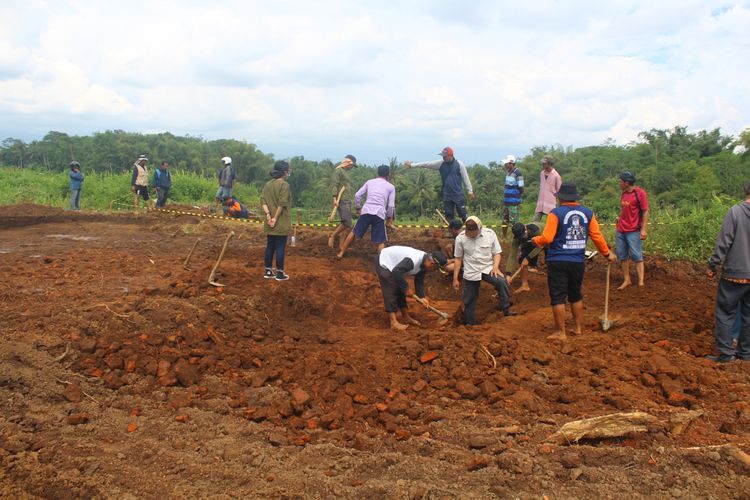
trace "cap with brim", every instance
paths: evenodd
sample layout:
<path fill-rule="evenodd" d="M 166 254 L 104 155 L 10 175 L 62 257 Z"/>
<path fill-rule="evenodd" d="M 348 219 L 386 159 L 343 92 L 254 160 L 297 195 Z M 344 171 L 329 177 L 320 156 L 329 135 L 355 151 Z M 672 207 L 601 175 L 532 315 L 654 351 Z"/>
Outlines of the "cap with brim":
<path fill-rule="evenodd" d="M 580 199 L 581 197 L 578 193 L 575 184 L 565 182 L 561 184 L 559 191 L 555 194 L 560 200 L 565 201 L 575 201 Z"/>
<path fill-rule="evenodd" d="M 437 154 L 444 157 L 449 156 L 454 156 L 454 151 L 452 147 L 444 147 L 440 153 Z"/>
<path fill-rule="evenodd" d="M 346 159 L 350 160 L 353 166 L 357 166 L 357 160 L 355 156 L 350 154 L 344 157 L 344 159 Z"/>
<path fill-rule="evenodd" d="M 440 272 L 447 275 L 447 270 L 444 268 L 447 264 L 447 258 L 445 254 L 441 251 L 435 251 L 430 254 L 430 256 L 437 265 Z"/>

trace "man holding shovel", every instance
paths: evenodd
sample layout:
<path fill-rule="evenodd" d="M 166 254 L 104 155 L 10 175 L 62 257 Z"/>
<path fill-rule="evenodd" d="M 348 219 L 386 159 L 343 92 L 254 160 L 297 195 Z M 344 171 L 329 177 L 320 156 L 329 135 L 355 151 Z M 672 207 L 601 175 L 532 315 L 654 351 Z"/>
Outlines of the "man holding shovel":
<path fill-rule="evenodd" d="M 425 295 L 424 281 L 425 273 L 436 269 L 443 269 L 447 262 L 445 255 L 439 251 L 429 254 L 420 250 L 404 246 L 392 246 L 382 250 L 375 258 L 375 270 L 379 279 L 385 307 L 389 317 L 391 329 L 398 331 L 406 330 L 410 323 L 419 327 L 420 323 L 409 315 L 407 307 L 406 297 L 409 287 L 405 276 L 413 276 L 415 292 L 422 305 L 429 308 L 429 302 Z M 396 311 L 400 311 L 404 323 L 400 322 L 397 317 Z"/>
<path fill-rule="evenodd" d="M 352 185 L 349 176 L 349 170 L 356 166 L 356 157 L 351 154 L 346 156 L 334 170 L 330 184 L 333 198 L 332 203 L 332 216 L 338 211 L 341 222 L 329 237 L 328 244 L 329 248 L 334 248 L 335 238 L 340 235 L 342 241 L 346 238 L 343 233 L 351 229 L 352 225 L 352 210 L 351 206 L 352 196 Z"/>
<path fill-rule="evenodd" d="M 455 257 L 453 273 L 453 288 L 459 290 L 459 274 L 463 263 L 463 278 L 464 288 L 462 298 L 464 306 L 465 323 L 469 325 L 477 324 L 475 312 L 481 282 L 485 281 L 496 287 L 499 302 L 496 308 L 503 311 L 504 316 L 514 316 L 518 314 L 510 310 L 510 295 L 508 285 L 504 276 L 500 269 L 501 248 L 497 236 L 491 228 L 483 228 L 480 219 L 475 216 L 470 216 L 466 221 L 464 231 L 456 237 L 454 253 Z"/>
<path fill-rule="evenodd" d="M 545 226 L 541 235 L 532 238 L 533 243 L 538 246 L 547 246 L 546 260 L 548 269 L 548 284 L 556 332 L 546 338 L 553 340 L 566 340 L 565 313 L 565 299 L 571 304 L 576 334 L 582 334 L 583 310 L 583 298 L 581 290 L 584 275 L 586 243 L 590 237 L 601 254 L 612 262 L 616 262 L 616 255 L 609 248 L 600 230 L 597 219 L 590 209 L 577 202 L 581 198 L 574 183 L 563 182 L 556 195 L 562 204 L 548 213 Z"/>

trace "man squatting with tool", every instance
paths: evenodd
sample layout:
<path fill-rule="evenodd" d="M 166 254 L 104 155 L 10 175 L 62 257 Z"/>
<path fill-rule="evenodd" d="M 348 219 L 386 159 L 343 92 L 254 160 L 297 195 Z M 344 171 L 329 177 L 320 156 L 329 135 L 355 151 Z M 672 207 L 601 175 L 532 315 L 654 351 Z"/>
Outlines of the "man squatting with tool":
<path fill-rule="evenodd" d="M 421 325 L 418 321 L 410 316 L 408 312 L 406 297 L 409 287 L 405 276 L 413 276 L 416 296 L 422 299 L 422 303 L 425 307 L 429 307 L 429 302 L 425 295 L 424 280 L 426 271 L 432 271 L 436 269 L 444 269 L 447 260 L 444 254 L 439 251 L 429 253 L 406 246 L 392 246 L 382 250 L 375 258 L 375 269 L 380 283 L 385 309 L 389 317 L 391 329 L 398 331 L 406 330 L 410 324 Z M 397 311 L 401 312 L 402 319 L 406 324 L 400 322 L 397 317 Z"/>

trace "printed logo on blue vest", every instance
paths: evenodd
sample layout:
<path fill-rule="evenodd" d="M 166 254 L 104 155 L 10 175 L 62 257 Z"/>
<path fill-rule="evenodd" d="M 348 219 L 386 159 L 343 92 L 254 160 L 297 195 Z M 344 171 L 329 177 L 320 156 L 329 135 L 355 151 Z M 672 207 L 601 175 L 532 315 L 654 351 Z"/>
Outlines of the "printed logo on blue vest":
<path fill-rule="evenodd" d="M 588 237 L 587 230 L 589 222 L 587 217 L 583 212 L 576 210 L 572 210 L 565 215 L 563 222 L 566 230 L 565 237 L 565 242 L 562 249 L 580 250 L 585 248 Z"/>

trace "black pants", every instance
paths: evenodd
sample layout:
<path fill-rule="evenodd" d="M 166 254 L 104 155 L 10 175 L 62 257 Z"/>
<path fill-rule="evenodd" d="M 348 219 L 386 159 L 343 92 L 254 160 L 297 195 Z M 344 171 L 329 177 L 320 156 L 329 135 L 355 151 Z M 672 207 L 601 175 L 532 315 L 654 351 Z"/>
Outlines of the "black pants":
<path fill-rule="evenodd" d="M 736 355 L 745 360 L 750 360 L 750 284 L 740 284 L 720 279 L 716 300 L 715 313 L 715 340 L 718 351 L 724 355 Z M 732 346 L 733 336 L 732 332 L 737 314 L 742 316 L 742 324 L 736 350 Z"/>
<path fill-rule="evenodd" d="M 407 307 L 406 297 L 404 293 L 398 285 L 391 272 L 379 264 L 379 254 L 375 256 L 375 267 L 376 273 L 379 279 L 385 308 L 385 312 L 394 313 L 399 310 Z"/>
<path fill-rule="evenodd" d="M 481 281 L 484 281 L 489 283 L 494 286 L 498 294 L 498 308 L 504 310 L 510 307 L 510 294 L 507 282 L 503 277 L 494 277 L 489 274 L 482 274 L 480 281 L 469 281 L 464 278 L 464 287 L 462 297 L 464 307 L 465 323 L 469 325 L 477 324 L 475 312 L 476 306 L 478 300 Z"/>
<path fill-rule="evenodd" d="M 285 257 L 285 249 L 287 241 L 287 236 L 273 235 L 267 235 L 267 243 L 264 256 L 264 265 L 266 269 L 272 269 L 274 255 L 276 259 L 276 271 L 284 271 Z"/>

